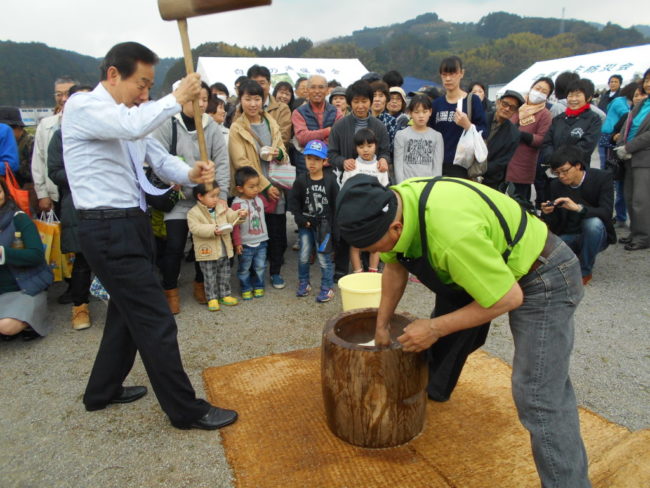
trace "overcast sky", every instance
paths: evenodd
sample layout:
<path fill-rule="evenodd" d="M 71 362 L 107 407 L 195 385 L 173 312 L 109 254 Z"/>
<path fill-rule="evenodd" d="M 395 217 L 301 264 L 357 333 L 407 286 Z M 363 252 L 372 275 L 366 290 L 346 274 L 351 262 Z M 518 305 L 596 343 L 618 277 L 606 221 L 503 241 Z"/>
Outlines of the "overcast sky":
<path fill-rule="evenodd" d="M 475 22 L 490 12 L 505 11 L 524 16 L 562 17 L 562 6 L 566 7 L 565 17 L 604 23 L 611 21 L 625 27 L 638 23 L 650 24 L 650 15 L 647 10 L 638 8 L 646 3 L 642 0 L 619 0 L 614 3 L 598 0 L 585 7 L 583 2 L 560 0 L 546 0 L 542 2 L 523 2 L 519 0 L 454 0 L 443 2 L 428 0 L 330 0 L 318 2 L 309 0 L 274 0 L 271 6 L 192 18 L 188 20 L 191 46 L 195 47 L 202 43 L 221 41 L 242 46 L 279 46 L 302 36 L 317 41 L 349 34 L 354 30 L 406 21 L 426 12 L 436 12 L 443 20 L 457 22 Z M 33 0 L 27 3 L 16 1 L 3 1 L 0 25 L 0 39 L 21 42 L 38 41 L 53 47 L 70 50 L 101 58 L 113 44 L 125 41 L 138 41 L 150 47 L 161 57 L 182 57 L 182 52 L 176 22 L 163 21 L 160 17 L 156 0 Z"/>

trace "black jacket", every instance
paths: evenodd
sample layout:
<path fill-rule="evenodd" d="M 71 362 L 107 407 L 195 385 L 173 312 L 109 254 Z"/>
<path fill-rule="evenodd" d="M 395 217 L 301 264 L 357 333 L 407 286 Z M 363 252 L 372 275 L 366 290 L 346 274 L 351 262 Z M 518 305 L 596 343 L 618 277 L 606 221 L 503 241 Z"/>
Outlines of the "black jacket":
<path fill-rule="evenodd" d="M 610 102 L 615 98 L 620 96 L 620 89 L 615 92 L 613 96 L 610 96 L 610 91 L 608 90 L 601 95 L 597 106 L 604 112 L 607 112 L 607 108 Z"/>
<path fill-rule="evenodd" d="M 585 179 L 580 187 L 575 188 L 562 184 L 557 178 L 551 181 L 549 197 L 552 201 L 560 197 L 568 197 L 577 203 L 583 205 L 584 209 L 581 218 L 597 217 L 603 221 L 607 232 L 607 239 L 609 244 L 616 243 L 616 233 L 612 222 L 614 191 L 611 172 L 593 168 L 589 168 L 586 172 Z M 551 214 L 542 214 L 542 218 L 548 224 L 551 231 L 558 235 L 566 233 L 569 215 L 576 213 L 558 206 Z"/>
<path fill-rule="evenodd" d="M 584 163 L 587 168 L 590 164 L 591 156 L 597 146 L 600 136 L 602 124 L 600 117 L 594 112 L 588 109 L 576 117 L 569 117 L 564 113 L 560 114 L 553 118 L 551 126 L 544 139 L 540 153 L 540 158 L 542 162 L 549 162 L 550 157 L 554 151 L 564 144 L 569 144 L 574 145 L 583 151 L 584 155 Z"/>
<path fill-rule="evenodd" d="M 308 221 L 314 229 L 319 222 L 314 218 L 309 216 L 309 196 L 307 192 L 309 174 L 303 173 L 298 175 L 288 196 L 287 203 L 289 211 L 293 214 L 296 224 L 300 227 L 305 227 Z M 327 197 L 327 215 L 326 217 L 335 239 L 338 235 L 335 217 L 335 206 L 339 188 L 338 184 L 334 175 L 329 172 L 324 172 L 324 177 L 321 181 L 325 189 L 325 193 Z M 315 202 L 316 205 L 320 205 L 320 202 Z"/>
<path fill-rule="evenodd" d="M 520 142 L 520 134 L 518 128 L 509 120 L 505 120 L 498 128 L 494 136 L 491 139 L 488 134 L 487 146 L 488 150 L 488 165 L 487 170 L 483 178 L 483 184 L 498 190 L 501 184 L 505 182 L 505 178 L 507 166 L 515 152 Z M 495 114 L 496 113 L 492 112 L 488 114 L 487 125 L 488 131 L 490 131 Z"/>

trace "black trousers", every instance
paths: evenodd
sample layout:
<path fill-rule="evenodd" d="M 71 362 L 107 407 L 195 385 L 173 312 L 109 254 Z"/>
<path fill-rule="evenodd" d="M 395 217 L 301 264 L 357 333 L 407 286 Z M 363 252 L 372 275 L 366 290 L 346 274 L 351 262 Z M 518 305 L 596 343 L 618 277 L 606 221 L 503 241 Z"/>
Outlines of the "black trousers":
<path fill-rule="evenodd" d="M 265 213 L 265 218 L 268 230 L 268 234 L 269 238 L 268 243 L 267 257 L 269 262 L 270 275 L 280 274 L 281 268 L 284 263 L 284 254 L 287 248 L 286 219 L 286 213 L 282 214 L 273 214 Z"/>
<path fill-rule="evenodd" d="M 167 237 L 164 246 L 161 250 L 162 254 L 158 260 L 162 275 L 162 285 L 165 290 L 174 289 L 178 287 L 178 279 L 184 255 L 184 251 L 189 229 L 187 220 L 181 219 L 175 219 L 165 221 Z M 195 262 L 195 281 L 199 282 L 203 282 L 203 275 L 198 263 Z"/>
<path fill-rule="evenodd" d="M 92 271 L 83 253 L 79 252 L 75 254 L 70 282 L 70 293 L 75 307 L 89 302 L 89 291 L 91 280 Z"/>
<path fill-rule="evenodd" d="M 136 352 L 139 352 L 157 398 L 162 408 L 172 421 L 179 424 L 189 424 L 206 414 L 210 406 L 206 401 L 196 398 L 195 392 L 183 368 L 177 338 L 177 326 L 168 306 L 162 288 L 156 275 L 154 261 L 154 239 L 149 220 L 144 213 L 138 216 L 101 220 L 79 220 L 79 238 L 82 250 L 88 262 L 110 295 L 104 332 L 83 399 L 85 406 L 102 407 L 120 393 L 122 384 L 132 368 Z"/>

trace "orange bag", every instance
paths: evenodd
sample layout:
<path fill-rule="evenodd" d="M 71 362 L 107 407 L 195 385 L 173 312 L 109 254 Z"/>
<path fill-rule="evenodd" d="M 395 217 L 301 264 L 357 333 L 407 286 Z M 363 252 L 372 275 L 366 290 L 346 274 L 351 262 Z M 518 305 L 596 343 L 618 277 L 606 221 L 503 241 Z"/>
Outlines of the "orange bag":
<path fill-rule="evenodd" d="M 10 194 L 18 207 L 29 216 L 31 216 L 29 197 L 29 191 L 21 189 L 12 170 L 7 162 L 5 162 L 5 180 Z"/>

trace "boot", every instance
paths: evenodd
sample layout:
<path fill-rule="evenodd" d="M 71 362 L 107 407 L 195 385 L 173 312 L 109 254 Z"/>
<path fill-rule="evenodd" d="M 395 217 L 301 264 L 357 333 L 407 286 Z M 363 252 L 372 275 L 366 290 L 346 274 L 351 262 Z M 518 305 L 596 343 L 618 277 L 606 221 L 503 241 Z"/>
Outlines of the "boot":
<path fill-rule="evenodd" d="M 80 304 L 82 305 L 72 307 L 72 328 L 75 330 L 83 330 L 89 328 L 91 325 L 88 308 L 88 304 Z"/>
<path fill-rule="evenodd" d="M 180 313 L 180 302 L 178 288 L 173 289 L 164 290 L 165 296 L 172 314 L 176 315 L 176 314 Z"/>
<path fill-rule="evenodd" d="M 206 304 L 207 302 L 207 297 L 206 299 L 204 284 L 196 281 L 193 284 L 193 294 L 196 301 L 200 304 Z"/>

